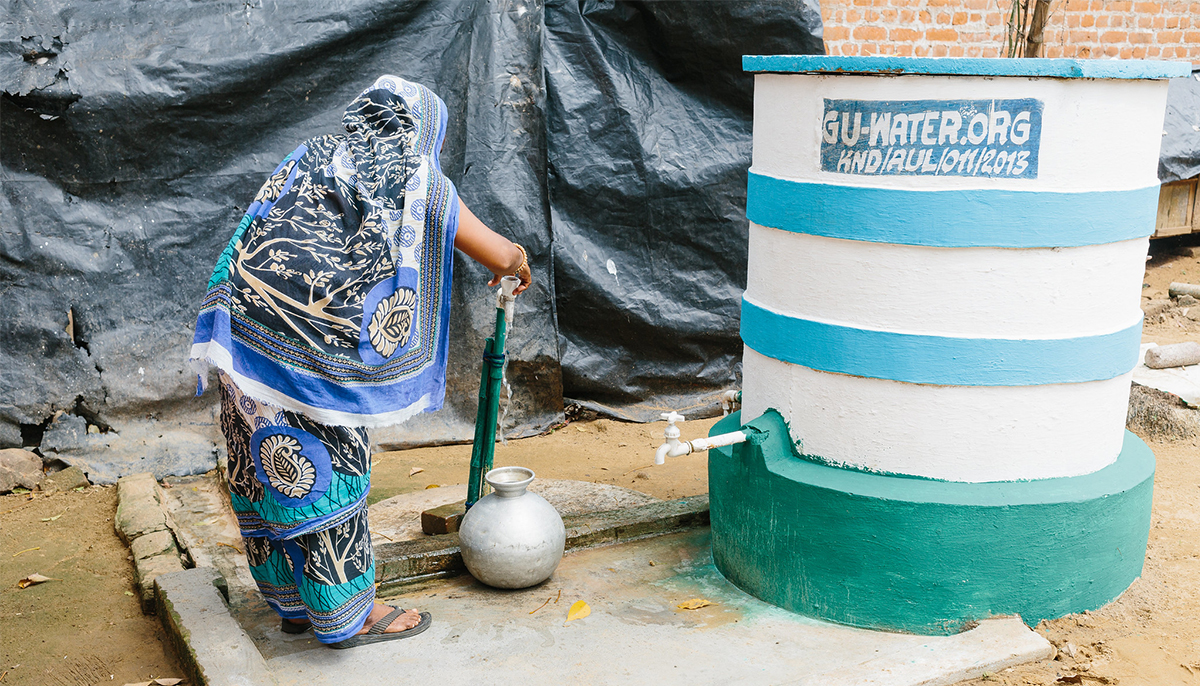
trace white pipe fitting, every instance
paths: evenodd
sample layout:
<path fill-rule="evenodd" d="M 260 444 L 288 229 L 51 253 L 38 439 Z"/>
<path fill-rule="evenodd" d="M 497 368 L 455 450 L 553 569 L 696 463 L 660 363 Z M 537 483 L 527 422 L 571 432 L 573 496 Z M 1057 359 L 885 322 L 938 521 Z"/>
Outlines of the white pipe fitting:
<path fill-rule="evenodd" d="M 511 275 L 507 275 L 501 278 L 500 288 L 497 294 L 497 308 L 505 310 L 506 325 L 511 326 L 513 319 L 515 307 L 515 296 L 513 292 L 520 284 L 519 278 Z"/>
<path fill-rule="evenodd" d="M 723 416 L 728 416 L 732 411 L 741 407 L 741 391 L 731 390 L 723 393 L 721 397 L 721 405 L 723 412 Z"/>
<path fill-rule="evenodd" d="M 664 430 L 664 442 L 655 452 L 655 465 L 663 465 L 667 456 L 675 457 L 685 455 L 691 452 L 679 439 L 681 433 L 675 422 L 684 422 L 684 416 L 673 411 L 659 415 L 668 422 Z"/>

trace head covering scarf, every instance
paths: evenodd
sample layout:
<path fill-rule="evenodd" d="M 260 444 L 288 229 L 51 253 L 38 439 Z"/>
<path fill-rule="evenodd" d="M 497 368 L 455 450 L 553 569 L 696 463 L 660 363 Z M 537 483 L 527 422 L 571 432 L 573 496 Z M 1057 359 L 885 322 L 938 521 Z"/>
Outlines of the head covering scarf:
<path fill-rule="evenodd" d="M 457 191 L 440 170 L 439 151 L 446 132 L 447 110 L 441 99 L 425 87 L 393 76 L 382 76 L 349 105 L 343 118 L 344 134 L 313 137 L 289 154 L 261 188 L 218 261 L 199 314 L 191 354 L 203 387 L 208 363 L 221 369 L 246 395 L 327 424 L 373 428 L 398 423 L 419 412 L 439 410 L 444 399 L 453 245 L 458 219 Z"/>

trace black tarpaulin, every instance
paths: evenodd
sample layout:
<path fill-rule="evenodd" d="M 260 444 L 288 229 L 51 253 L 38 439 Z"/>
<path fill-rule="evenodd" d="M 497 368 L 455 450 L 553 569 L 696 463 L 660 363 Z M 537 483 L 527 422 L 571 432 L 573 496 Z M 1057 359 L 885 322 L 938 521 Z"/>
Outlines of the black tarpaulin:
<path fill-rule="evenodd" d="M 1191 178 L 1200 175 L 1200 70 L 1195 70 L 1189 78 L 1172 79 L 1169 84 L 1159 163 L 1159 179 L 1163 183 Z"/>
<path fill-rule="evenodd" d="M 668 409 L 708 411 L 717 409 L 716 393 L 740 383 L 741 343 L 738 332 L 741 293 L 746 283 L 746 179 L 750 156 L 753 78 L 741 71 L 742 54 L 823 52 L 817 3 L 547 3 L 545 52 L 548 179 L 555 250 L 554 263 L 565 394 L 585 405 L 626 419 L 652 420 Z"/>
<path fill-rule="evenodd" d="M 214 394 L 194 399 L 195 381 L 185 364 L 196 310 L 212 265 L 265 176 L 300 140 L 337 129 L 345 104 L 383 72 L 424 83 L 444 98 L 452 114 L 442 164 L 467 203 L 488 225 L 526 246 L 539 281 L 519 299 L 507 373 L 515 393 L 503 427 L 510 437 L 540 432 L 562 417 L 564 395 L 620 416 L 652 419 L 660 409 L 700 407 L 716 392 L 739 381 L 738 303 L 745 278 L 745 177 L 749 156 L 752 79 L 739 65 L 743 53 L 810 53 L 822 50 L 817 1 L 684 3 L 385 1 L 216 2 L 107 0 L 91 3 L 35 0 L 7 7 L 0 28 L 0 421 L 0 446 L 35 445 L 58 414 L 81 417 L 106 435 L 168 425 L 213 438 Z M 452 306 L 451 361 L 445 410 L 375 434 L 387 446 L 470 440 L 484 337 L 490 334 L 493 307 L 482 268 L 459 255 Z"/>

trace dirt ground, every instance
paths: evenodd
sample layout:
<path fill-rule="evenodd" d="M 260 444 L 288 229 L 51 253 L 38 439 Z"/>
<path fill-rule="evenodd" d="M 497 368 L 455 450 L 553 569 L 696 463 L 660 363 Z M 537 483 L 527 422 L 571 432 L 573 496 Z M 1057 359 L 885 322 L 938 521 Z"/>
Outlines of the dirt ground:
<path fill-rule="evenodd" d="M 156 619 L 142 615 L 133 594 L 132 565 L 112 526 L 116 496 L 114 488 L 92 487 L 82 491 L 50 495 L 0 495 L 0 685 L 81 686 L 127 683 L 183 675 Z M 966 682 L 971 685 L 1122 684 L 1126 686 L 1200 685 L 1200 438 L 1149 442 L 1158 458 L 1152 528 L 1144 574 L 1123 596 L 1101 610 L 1042 623 L 1037 629 L 1059 648 L 1059 657 Z M 706 456 L 702 454 L 670 459 L 665 466 L 652 467 L 653 450 L 661 441 L 663 424 L 639 425 L 599 420 L 574 422 L 547 435 L 497 446 L 495 465 L 527 465 L 543 478 L 582 479 L 624 486 L 666 499 L 706 492 Z M 471 446 L 461 445 L 377 454 L 374 464 L 372 502 L 434 484 L 447 485 L 465 481 Z M 1143 302 L 1166 298 L 1170 281 L 1200 282 L 1200 249 L 1177 241 L 1155 243 L 1147 270 Z M 1181 307 L 1148 319 L 1142 340 L 1166 343 L 1200 339 L 1200 322 L 1187 318 Z M 715 418 L 682 424 L 684 439 L 705 434 Z M 16 581 L 34 572 L 57 579 L 21 591 Z"/>
<path fill-rule="evenodd" d="M 707 492 L 707 457 L 705 452 L 669 459 L 665 465 L 653 466 L 654 451 L 662 443 L 665 423 L 636 424 L 600 419 L 594 421 L 574 422 L 543 436 L 496 445 L 494 466 L 518 465 L 531 468 L 539 478 L 573 479 L 618 485 L 665 499 L 678 498 Z M 371 502 L 431 486 L 465 483 L 468 475 L 471 445 L 459 445 L 379 453 L 373 462 Z M 705 436 L 718 418 L 679 423 L 684 439 Z M 424 470 L 410 476 L 414 468 Z"/>
<path fill-rule="evenodd" d="M 9 495 L 0 497 L 0 685 L 81 686 L 142 682 L 155 677 L 182 677 L 177 661 L 165 643 L 163 630 L 157 618 L 143 615 L 138 599 L 133 595 L 133 569 L 128 550 L 115 533 L 112 521 L 116 508 L 116 488 L 92 486 L 82 491 L 36 496 Z M 19 590 L 17 581 L 36 572 L 55 580 Z"/>

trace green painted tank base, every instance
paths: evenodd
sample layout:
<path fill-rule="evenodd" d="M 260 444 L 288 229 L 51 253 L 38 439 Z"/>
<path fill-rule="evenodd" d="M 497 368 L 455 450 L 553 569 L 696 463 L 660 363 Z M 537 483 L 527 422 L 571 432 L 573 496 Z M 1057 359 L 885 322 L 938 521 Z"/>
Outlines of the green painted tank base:
<path fill-rule="evenodd" d="M 710 510 L 714 564 L 732 583 L 766 602 L 812 617 L 860 627 L 925 634 L 952 634 L 969 622 L 993 616 L 1018 614 L 1030 626 L 1041 620 L 1101 607 L 1122 593 L 1141 573 L 1148 538 L 1155 462 L 1151 450 L 1128 431 L 1118 461 L 1089 475 L 1019 482 L 960 483 L 863 472 L 824 465 L 796 455 L 783 417 L 772 410 L 746 424 L 770 433 L 761 444 L 747 443 L 709 451 Z M 734 413 L 712 427 L 711 435 L 739 430 L 741 413 Z"/>

